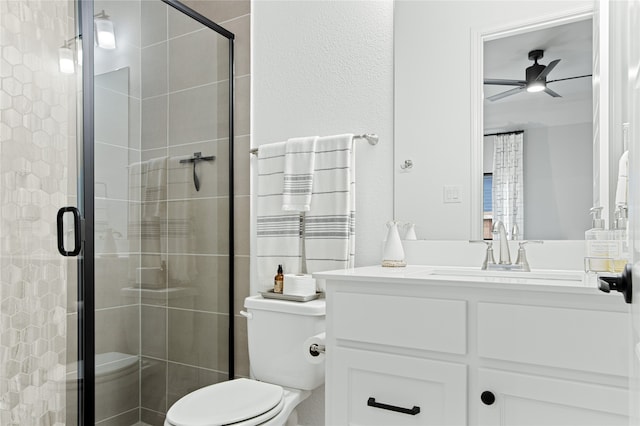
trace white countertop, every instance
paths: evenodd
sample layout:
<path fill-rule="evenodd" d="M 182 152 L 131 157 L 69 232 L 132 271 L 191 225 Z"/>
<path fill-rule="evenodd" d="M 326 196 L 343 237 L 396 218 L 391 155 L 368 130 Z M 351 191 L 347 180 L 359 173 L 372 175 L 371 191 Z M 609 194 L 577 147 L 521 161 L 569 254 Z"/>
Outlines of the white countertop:
<path fill-rule="evenodd" d="M 597 288 L 595 274 L 587 274 L 582 271 L 572 270 L 534 270 L 530 272 L 504 271 L 483 271 L 476 267 L 452 267 L 425 265 L 411 265 L 404 267 L 392 268 L 375 265 L 342 270 L 320 272 L 314 273 L 313 277 L 318 279 L 363 282 L 391 282 L 415 285 L 432 285 L 445 283 L 449 286 L 474 287 L 482 286 L 488 288 L 519 290 L 606 295 Z"/>

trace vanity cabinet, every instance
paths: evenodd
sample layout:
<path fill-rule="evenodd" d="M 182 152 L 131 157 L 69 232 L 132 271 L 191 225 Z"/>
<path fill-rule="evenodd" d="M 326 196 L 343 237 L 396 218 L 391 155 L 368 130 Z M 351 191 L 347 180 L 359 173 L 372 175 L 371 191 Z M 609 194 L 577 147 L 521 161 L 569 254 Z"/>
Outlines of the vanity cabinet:
<path fill-rule="evenodd" d="M 595 288 L 582 287 L 511 284 L 502 280 L 494 281 L 423 276 L 410 267 L 401 272 L 369 266 L 345 272 L 315 274 L 326 280 L 327 318 L 326 423 L 332 425 L 562 425 L 628 425 L 627 307 L 617 297 L 598 292 Z"/>
<path fill-rule="evenodd" d="M 344 348 L 336 348 L 333 375 L 332 398 L 335 403 L 331 422 L 326 424 L 383 425 L 403 426 L 408 425 L 457 425 L 464 424 L 466 420 L 465 410 L 467 377 L 465 365 L 378 352 Z"/>

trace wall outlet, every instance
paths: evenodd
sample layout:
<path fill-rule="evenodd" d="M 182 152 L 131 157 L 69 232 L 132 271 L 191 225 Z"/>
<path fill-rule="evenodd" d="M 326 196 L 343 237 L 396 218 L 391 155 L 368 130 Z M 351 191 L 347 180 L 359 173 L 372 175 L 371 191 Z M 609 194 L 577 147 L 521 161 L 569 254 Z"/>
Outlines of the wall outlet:
<path fill-rule="evenodd" d="M 443 197 L 444 203 L 462 203 L 461 196 L 461 185 L 444 185 L 443 190 Z"/>

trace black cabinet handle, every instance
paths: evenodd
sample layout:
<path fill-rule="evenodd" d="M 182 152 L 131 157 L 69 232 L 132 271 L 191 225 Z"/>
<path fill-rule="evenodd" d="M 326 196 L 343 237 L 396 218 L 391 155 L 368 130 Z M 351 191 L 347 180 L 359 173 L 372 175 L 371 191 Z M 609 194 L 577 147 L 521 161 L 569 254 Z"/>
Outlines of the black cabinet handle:
<path fill-rule="evenodd" d="M 496 398 L 494 394 L 490 391 L 483 391 L 481 395 L 481 401 L 486 405 L 491 405 L 495 402 Z"/>
<path fill-rule="evenodd" d="M 75 207 L 68 206 L 59 209 L 57 215 L 57 247 L 60 254 L 67 257 L 76 256 L 80 253 L 82 245 L 81 226 L 80 211 Z M 72 250 L 68 251 L 65 249 L 64 242 L 63 215 L 70 211 L 73 215 L 74 223 L 73 227 L 74 235 L 74 246 Z"/>
<path fill-rule="evenodd" d="M 632 299 L 632 264 L 627 264 L 621 274 L 613 276 L 598 276 L 599 289 L 604 292 L 609 293 L 612 289 L 623 294 L 626 303 L 631 303 Z"/>
<path fill-rule="evenodd" d="M 417 415 L 420 411 L 420 407 L 414 406 L 410 409 L 396 406 L 387 404 L 381 403 L 376 402 L 374 397 L 369 397 L 367 403 L 368 406 L 401 413 L 406 414 L 413 415 Z"/>

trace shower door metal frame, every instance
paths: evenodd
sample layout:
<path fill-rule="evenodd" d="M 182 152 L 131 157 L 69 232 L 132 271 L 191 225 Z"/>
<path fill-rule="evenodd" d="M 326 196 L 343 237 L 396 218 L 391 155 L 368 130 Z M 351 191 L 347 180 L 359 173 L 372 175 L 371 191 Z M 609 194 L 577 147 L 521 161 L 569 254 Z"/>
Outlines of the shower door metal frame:
<path fill-rule="evenodd" d="M 79 145 L 78 196 L 78 206 L 82 219 L 82 247 L 78 264 L 78 355 L 78 424 L 86 426 L 95 424 L 95 234 L 95 186 L 94 92 L 94 0 L 77 0 L 79 21 L 79 34 L 81 39 L 83 56 L 82 73 L 82 141 Z M 234 46 L 235 35 L 219 25 L 176 0 L 160 0 L 228 39 L 229 43 L 229 165 L 229 283 L 229 298 L 228 375 L 229 381 L 235 377 L 234 348 L 234 224 Z"/>

